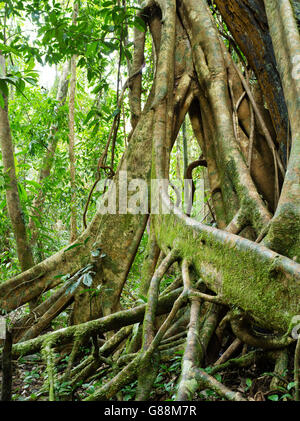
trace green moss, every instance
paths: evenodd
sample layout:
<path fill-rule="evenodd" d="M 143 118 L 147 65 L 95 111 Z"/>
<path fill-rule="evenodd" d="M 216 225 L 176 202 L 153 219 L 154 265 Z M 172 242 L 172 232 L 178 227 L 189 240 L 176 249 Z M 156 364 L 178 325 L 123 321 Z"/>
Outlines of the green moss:
<path fill-rule="evenodd" d="M 257 203 L 254 199 L 249 196 L 249 193 L 245 186 L 240 182 L 241 175 L 236 166 L 236 163 L 232 157 L 228 162 L 226 166 L 226 172 L 230 175 L 231 179 L 240 201 L 240 206 L 242 210 L 241 217 L 245 220 L 250 221 L 253 227 L 257 233 L 261 231 L 264 227 L 264 223 L 261 215 L 258 209 Z M 231 220 L 234 215 L 232 215 Z"/>
<path fill-rule="evenodd" d="M 282 205 L 280 214 L 275 216 L 270 227 L 267 238 L 265 240 L 266 244 L 274 250 L 295 260 L 299 262 L 300 260 L 300 225 L 299 208 L 296 208 L 294 204 L 290 203 L 285 203 L 287 204 Z"/>
<path fill-rule="evenodd" d="M 292 317 L 300 312 L 300 284 L 291 276 L 285 276 L 280 268 L 280 257 L 274 261 L 274 257 L 260 251 L 260 246 L 242 238 L 232 241 L 232 237 L 224 232 L 206 227 L 202 230 L 196 227 L 186 226 L 182 220 L 171 215 L 156 218 L 156 229 L 159 245 L 172 247 L 175 241 L 181 257 L 191 259 L 198 274 L 205 275 L 205 281 L 212 290 L 222 295 L 224 302 L 231 306 L 237 306 L 254 318 L 260 326 L 286 331 Z"/>

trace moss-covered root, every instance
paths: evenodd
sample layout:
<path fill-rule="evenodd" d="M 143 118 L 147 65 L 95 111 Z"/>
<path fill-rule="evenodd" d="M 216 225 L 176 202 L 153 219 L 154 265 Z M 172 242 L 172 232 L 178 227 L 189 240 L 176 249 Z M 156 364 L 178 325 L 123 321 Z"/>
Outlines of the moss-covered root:
<path fill-rule="evenodd" d="M 54 372 L 54 357 L 53 344 L 51 341 L 47 341 L 43 344 L 42 349 L 42 354 L 46 364 L 46 369 L 48 377 L 49 397 L 49 401 L 55 401 L 55 393 Z"/>
<path fill-rule="evenodd" d="M 159 287 L 161 279 L 171 265 L 176 259 L 178 254 L 176 250 L 172 250 L 164 259 L 152 277 L 148 293 L 147 302 L 143 326 L 143 339 L 141 363 L 139 369 L 137 392 L 136 400 L 146 400 L 150 393 L 152 385 L 156 376 L 156 372 L 158 369 L 159 355 L 153 345 L 153 341 L 155 334 L 155 322 L 156 312 L 159 294 Z M 150 347 L 151 351 L 147 352 Z"/>
<path fill-rule="evenodd" d="M 276 390 L 280 387 L 284 387 L 285 385 L 284 377 L 285 377 L 287 372 L 289 360 L 288 350 L 286 347 L 285 349 L 278 351 L 276 357 L 274 372 L 274 376 L 271 381 L 270 386 L 270 390 Z"/>
<path fill-rule="evenodd" d="M 227 399 L 227 400 L 238 401 L 246 401 L 246 399 L 242 397 L 240 393 L 232 391 L 225 386 L 214 378 L 202 370 L 196 368 L 195 373 L 195 382 L 197 382 L 214 391 L 219 395 Z"/>
<path fill-rule="evenodd" d="M 172 250 L 164 259 L 158 268 L 155 272 L 151 280 L 150 286 L 148 292 L 146 309 L 144 318 L 143 329 L 143 350 L 148 349 L 154 337 L 155 333 L 155 329 L 154 325 L 158 300 L 159 292 L 159 288 L 160 282 L 162 278 L 171 265 L 173 264 L 177 257 L 178 253 L 176 250 Z"/>
<path fill-rule="evenodd" d="M 99 350 L 99 355 L 106 356 L 111 355 L 111 353 L 129 336 L 132 331 L 133 326 L 126 326 L 120 329 L 109 339 L 103 344 Z"/>
<path fill-rule="evenodd" d="M 70 300 L 73 296 L 65 293 L 74 281 L 74 276 L 67 282 L 65 282 L 63 286 L 53 293 L 50 297 L 34 308 L 34 311 L 30 312 L 19 319 L 14 323 L 12 327 L 13 339 L 14 343 L 19 342 L 22 337 L 23 342 L 25 333 L 35 325 L 49 310 L 53 308 L 54 305 L 57 306 L 57 302 L 63 295 Z M 53 318 L 57 316 L 57 312 L 52 310 L 51 310 L 51 317 L 46 318 L 49 324 Z M 45 325 L 35 331 L 37 335 L 45 328 Z M 33 338 L 35 335 L 31 335 L 28 339 Z M 64 306 L 61 306 L 61 311 L 63 310 Z"/>
<path fill-rule="evenodd" d="M 241 341 L 249 345 L 257 348 L 261 348 L 266 350 L 270 350 L 281 349 L 286 347 L 291 344 L 294 340 L 286 335 L 285 336 L 265 335 L 259 335 L 254 332 L 250 324 L 243 316 L 239 317 L 238 316 L 231 319 L 231 326 L 234 333 Z"/>
<path fill-rule="evenodd" d="M 73 293 L 63 293 L 51 307 L 43 314 L 39 317 L 38 321 L 29 328 L 24 334 L 21 339 L 21 341 L 26 341 L 32 339 L 36 337 L 50 324 L 52 320 L 56 317 L 70 304 L 73 299 Z"/>
<path fill-rule="evenodd" d="M 248 353 L 242 356 L 228 360 L 228 361 L 222 364 L 217 365 L 211 368 L 210 373 L 212 375 L 230 368 L 243 368 L 248 367 L 255 363 L 257 363 L 266 357 L 264 352 L 260 350 L 256 350 Z"/>
<path fill-rule="evenodd" d="M 299 381 L 300 373 L 300 337 L 299 335 L 297 342 L 295 353 L 294 362 L 294 370 L 295 390 L 295 400 L 298 401 L 300 400 L 300 385 Z"/>
<path fill-rule="evenodd" d="M 205 354 L 207 346 L 211 337 L 217 326 L 218 318 L 218 311 L 216 306 L 208 312 L 206 317 L 202 326 L 200 317 L 201 303 L 200 298 L 193 295 L 192 286 L 189 273 L 189 263 L 185 258 L 182 265 L 182 274 L 184 286 L 184 290 L 189 296 L 191 303 L 190 320 L 187 338 L 187 342 L 182 363 L 182 373 L 180 379 L 176 400 L 191 400 L 198 387 L 198 383 L 195 380 L 195 371 L 198 366 L 202 364 Z"/>
<path fill-rule="evenodd" d="M 159 351 L 157 349 L 152 353 L 146 353 L 141 360 L 139 365 L 138 376 L 138 384 L 135 401 L 146 401 L 149 397 L 150 394 L 159 369 L 160 355 Z"/>
<path fill-rule="evenodd" d="M 186 340 L 187 332 L 181 332 L 180 334 L 173 336 L 175 337 L 169 338 L 168 337 L 167 342 L 162 342 L 159 348 L 160 351 L 170 349 L 172 347 L 187 343 L 186 342 Z M 177 337 L 179 338 L 176 338 Z"/>
<path fill-rule="evenodd" d="M 145 400 L 149 397 L 153 383 L 155 379 L 158 366 L 160 358 L 160 354 L 158 350 L 160 343 L 166 332 L 175 318 L 177 313 L 181 307 L 185 302 L 187 297 L 186 291 L 184 291 L 177 299 L 174 304 L 172 309 L 164 322 L 159 329 L 150 345 L 147 349 L 145 347 L 143 350 L 139 372 L 138 381 L 137 393 L 136 400 Z"/>
<path fill-rule="evenodd" d="M 94 359 L 91 355 L 91 357 L 88 362 L 84 365 L 80 371 L 76 371 L 75 373 L 71 372 L 70 385 L 76 390 L 76 386 L 82 382 L 83 382 L 92 375 L 93 375 L 100 366 L 102 362 L 100 359 Z"/>
<path fill-rule="evenodd" d="M 145 256 L 143 263 L 142 270 L 142 275 L 140 284 L 139 289 L 139 294 L 146 296 L 148 292 L 148 289 L 156 267 L 159 258 L 160 250 L 157 244 L 155 236 L 155 232 L 151 226 L 151 222 L 150 223 L 150 233 L 146 249 Z M 151 221 L 151 216 L 149 220 Z"/>
<path fill-rule="evenodd" d="M 163 291 L 161 295 L 165 295 L 167 294 L 173 290 L 179 288 L 182 284 L 182 280 L 181 276 L 177 276 L 173 282 Z"/>
<path fill-rule="evenodd" d="M 187 330 L 187 326 L 189 322 L 190 318 L 190 306 L 185 307 L 187 308 L 182 308 L 179 312 L 176 320 L 168 330 L 164 336 L 164 340 L 171 337 L 175 336 L 177 334 Z"/>
<path fill-rule="evenodd" d="M 76 357 L 79 351 L 80 346 L 83 344 L 85 337 L 85 335 L 80 335 L 76 337 L 73 345 L 72 350 L 69 356 L 68 362 L 64 377 L 64 381 L 65 381 L 69 380 L 72 367 L 74 363 Z"/>
<path fill-rule="evenodd" d="M 119 391 L 123 387 L 127 384 L 133 381 L 136 377 L 140 361 L 140 353 L 130 363 L 111 380 L 95 392 L 88 397 L 83 400 L 86 401 L 96 401 L 107 400 L 115 396 Z"/>
<path fill-rule="evenodd" d="M 191 400 L 193 397 L 193 392 L 197 384 L 195 386 L 194 374 L 194 370 L 198 365 L 199 361 L 199 357 L 201 354 L 201 344 L 199 339 L 200 311 L 201 304 L 199 299 L 193 299 L 191 306 L 191 315 L 187 338 L 187 343 L 184 354 L 182 364 L 182 372 L 179 384 L 176 400 L 182 401 L 187 400 Z"/>
<path fill-rule="evenodd" d="M 39 352 L 44 342 L 48 339 L 52 341 L 56 344 L 63 344 L 72 342 L 75 336 L 80 333 L 90 335 L 94 333 L 103 333 L 136 323 L 142 320 L 145 312 L 145 305 L 141 305 L 131 309 L 118 312 L 105 317 L 80 324 L 57 330 L 53 332 L 47 333 L 31 340 L 13 345 L 12 352 L 13 357 L 17 357 L 21 355 L 30 355 Z M 167 313 L 171 309 L 174 302 L 182 292 L 182 287 L 158 299 L 157 313 L 158 315 Z M 0 348 L 0 357 L 3 351 Z"/>

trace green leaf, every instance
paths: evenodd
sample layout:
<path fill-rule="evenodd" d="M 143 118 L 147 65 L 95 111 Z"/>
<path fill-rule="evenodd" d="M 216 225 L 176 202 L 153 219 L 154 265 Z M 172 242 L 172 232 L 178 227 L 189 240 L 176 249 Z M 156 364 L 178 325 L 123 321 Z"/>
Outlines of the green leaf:
<path fill-rule="evenodd" d="M 290 382 L 287 386 L 287 390 L 290 390 L 295 387 L 296 383 L 297 382 Z"/>
<path fill-rule="evenodd" d="M 70 250 L 76 247 L 78 247 L 84 244 L 82 243 L 76 243 L 78 244 L 74 244 L 70 246 L 66 249 L 63 251 L 65 252 Z"/>
<path fill-rule="evenodd" d="M 96 54 L 98 47 L 99 44 L 98 41 L 95 41 L 87 45 L 87 49 L 86 51 L 88 56 L 94 56 Z"/>
<path fill-rule="evenodd" d="M 145 32 L 147 28 L 145 23 L 143 19 L 142 20 L 139 16 L 135 16 L 134 21 L 133 19 L 133 24 L 136 28 L 142 32 Z"/>
<path fill-rule="evenodd" d="M 95 115 L 96 111 L 97 110 L 93 109 L 89 111 L 86 117 L 86 118 L 83 123 L 84 125 L 88 123 L 88 121 L 93 117 L 91 116 Z"/>
<path fill-rule="evenodd" d="M 0 204 L 0 210 L 4 209 L 4 208 L 6 204 L 6 200 L 4 199 Z"/>
<path fill-rule="evenodd" d="M 124 53 L 127 59 L 132 60 L 132 55 L 129 49 L 128 48 L 124 48 Z"/>
<path fill-rule="evenodd" d="M 26 191 L 23 186 L 19 183 L 18 184 L 18 188 L 20 199 L 23 201 L 27 201 L 28 197 Z"/>
<path fill-rule="evenodd" d="M 42 188 L 40 184 L 37 182 L 33 180 L 26 180 L 26 184 L 32 185 L 33 186 L 38 189 L 41 189 Z"/>
<path fill-rule="evenodd" d="M 24 77 L 24 80 L 34 86 L 38 85 L 37 84 L 37 80 L 31 77 Z"/>
<path fill-rule="evenodd" d="M 35 68 L 35 61 L 33 57 L 32 56 L 27 64 L 27 66 L 26 71 L 30 71 L 33 70 L 34 66 Z"/>
<path fill-rule="evenodd" d="M 102 7 L 107 7 L 115 5 L 114 4 L 114 2 L 112 1 L 107 1 L 103 3 L 102 2 Z"/>
<path fill-rule="evenodd" d="M 119 113 L 120 115 L 121 110 L 118 108 L 116 108 L 112 114 L 111 117 L 116 117 Z"/>
<path fill-rule="evenodd" d="M 99 121 L 95 124 L 95 125 L 92 131 L 91 136 L 95 136 L 97 133 L 99 129 L 100 124 Z"/>
<path fill-rule="evenodd" d="M 143 302 L 147 303 L 147 297 L 143 296 L 145 295 L 139 294 L 138 293 L 138 296 Z"/>
<path fill-rule="evenodd" d="M 3 53 L 12 53 L 20 57 L 22 57 L 22 55 L 14 48 L 8 45 L 7 45 L 0 43 L 0 51 Z"/>
<path fill-rule="evenodd" d="M 249 378 L 247 378 L 246 381 L 246 385 L 249 387 L 251 387 L 252 384 L 252 380 Z"/>
<path fill-rule="evenodd" d="M 268 396 L 268 399 L 272 401 L 278 401 L 279 400 L 279 396 L 277 395 L 272 395 Z"/>
<path fill-rule="evenodd" d="M 287 399 L 291 399 L 292 401 L 293 397 L 289 394 L 285 394 L 281 396 L 280 400 L 284 400 L 286 398 Z"/>

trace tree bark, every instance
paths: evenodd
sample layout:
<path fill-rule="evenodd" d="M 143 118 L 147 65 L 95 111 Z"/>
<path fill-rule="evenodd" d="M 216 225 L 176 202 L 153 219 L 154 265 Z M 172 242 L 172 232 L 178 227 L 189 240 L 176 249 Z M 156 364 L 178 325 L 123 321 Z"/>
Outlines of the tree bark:
<path fill-rule="evenodd" d="M 50 129 L 49 138 L 49 143 L 47 147 L 47 151 L 44 156 L 41 165 L 39 172 L 38 181 L 41 187 L 34 200 L 32 206 L 34 211 L 32 216 L 29 221 L 29 228 L 31 232 L 31 244 L 34 245 L 37 243 L 38 237 L 38 228 L 35 219 L 40 220 L 42 213 L 42 209 L 45 199 L 45 193 L 43 189 L 43 183 L 50 175 L 54 160 L 55 153 L 57 145 L 59 140 L 57 134 L 58 127 L 56 123 L 52 122 Z M 60 77 L 59 84 L 57 92 L 56 99 L 58 103 L 58 109 L 65 104 L 66 98 L 67 96 L 69 80 L 68 81 L 69 74 L 70 62 L 65 63 L 65 64 Z"/>
<path fill-rule="evenodd" d="M 22 272 L 33 266 L 34 262 L 33 255 L 28 241 L 25 222 L 20 200 L 18 189 L 18 183 L 16 173 L 14 151 L 8 114 L 8 98 L 4 94 L 4 108 L 0 107 L 0 138 L 3 166 L 4 172 L 7 179 L 6 188 L 6 197 L 8 213 L 10 218 L 16 243 L 16 248 L 19 262 Z M 0 70 L 2 75 L 6 74 L 5 65 L 5 61 L 4 57 L 0 55 Z"/>
<path fill-rule="evenodd" d="M 70 207 L 70 243 L 75 242 L 77 235 L 77 218 L 76 195 L 76 180 L 75 157 L 75 135 L 74 131 L 75 127 L 74 117 L 75 107 L 76 83 L 76 64 L 77 58 L 74 54 L 71 59 L 71 74 L 70 85 L 69 108 L 69 149 L 70 171 L 70 186 L 71 190 Z M 77 1 L 75 1 L 73 7 L 73 13 L 72 24 L 76 25 L 77 18 L 79 6 Z"/>

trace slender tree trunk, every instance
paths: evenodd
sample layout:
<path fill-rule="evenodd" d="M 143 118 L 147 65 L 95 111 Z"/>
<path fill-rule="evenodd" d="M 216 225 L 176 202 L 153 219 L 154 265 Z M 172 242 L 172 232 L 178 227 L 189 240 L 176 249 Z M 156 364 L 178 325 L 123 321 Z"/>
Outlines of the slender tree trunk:
<path fill-rule="evenodd" d="M 27 238 L 26 227 L 18 190 L 18 183 L 16 175 L 14 153 L 8 114 L 8 98 L 4 96 L 5 107 L 3 109 L 0 105 L 0 138 L 2 155 L 3 169 L 7 179 L 6 188 L 6 197 L 8 213 L 10 218 L 16 243 L 17 253 L 22 272 L 33 266 L 34 262 L 32 252 Z M 5 75 L 5 60 L 3 56 L 0 56 L 0 61 L 1 73 Z"/>
<path fill-rule="evenodd" d="M 69 148 L 70 170 L 70 182 L 71 192 L 70 209 L 71 213 L 70 222 L 70 241 L 71 243 L 76 240 L 77 234 L 77 220 L 76 197 L 76 181 L 75 158 L 75 136 L 74 129 L 75 125 L 74 120 L 75 103 L 76 87 L 76 64 L 77 58 L 74 54 L 71 59 L 71 74 L 70 85 L 69 108 Z M 75 0 L 73 8 L 73 15 L 72 24 L 76 26 L 76 21 L 78 13 L 78 2 Z"/>
<path fill-rule="evenodd" d="M 39 171 L 38 182 L 42 187 L 45 179 L 50 176 L 50 173 L 53 165 L 55 153 L 58 142 L 57 132 L 58 128 L 57 123 L 53 122 L 50 128 L 49 139 L 49 143 L 47 147 L 47 151 L 45 154 Z M 33 202 L 33 214 L 29 222 L 29 228 L 31 232 L 31 244 L 34 245 L 38 242 L 38 227 L 36 221 L 41 219 L 43 205 L 45 200 L 45 191 L 41 188 L 37 194 Z M 65 64 L 60 77 L 59 84 L 57 92 L 56 99 L 58 103 L 58 108 L 64 105 L 66 100 L 68 89 L 69 79 L 68 81 L 69 74 L 70 62 L 65 63 Z"/>

